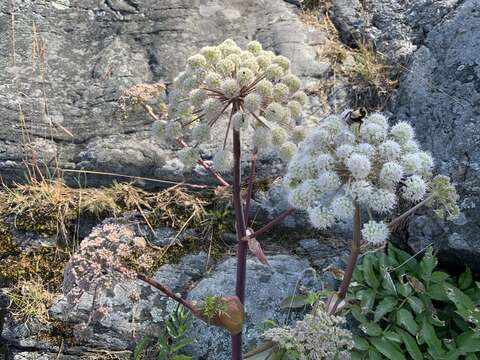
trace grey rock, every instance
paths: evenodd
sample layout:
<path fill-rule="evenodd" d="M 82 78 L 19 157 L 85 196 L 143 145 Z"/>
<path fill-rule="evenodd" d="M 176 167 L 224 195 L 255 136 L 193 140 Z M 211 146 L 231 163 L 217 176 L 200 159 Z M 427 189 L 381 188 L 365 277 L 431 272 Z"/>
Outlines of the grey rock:
<path fill-rule="evenodd" d="M 245 306 L 246 314 L 244 341 L 245 349 L 250 348 L 259 341 L 262 323 L 266 320 L 272 320 L 282 324 L 298 317 L 298 313 L 289 314 L 287 310 L 281 310 L 279 306 L 282 300 L 293 295 L 301 289 L 306 290 L 317 290 L 319 284 L 316 280 L 314 272 L 308 261 L 287 255 L 268 256 L 271 267 L 264 266 L 255 259 L 248 259 L 247 264 L 248 269 Z M 212 359 L 223 360 L 229 359 L 230 337 L 227 332 L 219 328 L 210 327 L 197 320 L 191 330 L 190 334 L 196 341 L 191 352 L 199 359 Z M 211 275 L 198 283 L 190 292 L 188 296 L 191 299 L 201 299 L 208 295 L 229 295 L 234 294 L 235 265 L 237 261 L 231 257 L 219 265 Z"/>
<path fill-rule="evenodd" d="M 356 46 L 358 42 L 363 41 L 362 36 L 365 32 L 365 24 L 362 5 L 359 0 L 336 0 L 332 2 L 332 18 L 341 36 L 342 41 L 351 46 Z"/>
<path fill-rule="evenodd" d="M 462 214 L 460 219 L 454 222 L 442 223 L 427 214 L 418 218 L 411 224 L 408 242 L 412 248 L 419 249 L 431 243 L 440 251 L 439 255 L 454 265 L 461 266 L 468 265 L 477 271 L 479 270 L 480 241 L 478 236 L 480 229 L 480 121 L 480 63 L 478 57 L 480 50 L 480 10 L 478 0 L 469 0 L 461 4 L 455 12 L 439 26 L 435 27 L 429 32 L 424 45 L 415 53 L 409 70 L 404 73 L 392 110 L 398 120 L 410 120 L 415 128 L 419 141 L 426 150 L 431 151 L 436 161 L 436 170 L 440 173 L 451 176 L 461 197 L 460 202 Z"/>
<path fill-rule="evenodd" d="M 332 19 L 339 30 L 343 40 L 352 45 L 359 41 L 365 41 L 372 42 L 380 53 L 385 55 L 387 60 L 394 65 L 399 61 L 404 64 L 423 42 L 430 31 L 440 24 L 462 2 L 458 0 L 408 0 L 404 1 L 388 0 L 369 0 L 365 1 L 351 0 L 333 0 L 332 7 Z"/>
<path fill-rule="evenodd" d="M 136 340 L 144 335 L 152 335 L 159 334 L 163 326 L 164 321 L 177 304 L 166 297 L 162 293 L 146 284 L 139 281 L 121 281 L 114 284 L 108 289 L 100 294 L 97 300 L 97 304 L 104 304 L 109 310 L 108 316 L 91 324 L 92 334 L 84 344 L 93 347 L 120 350 L 130 349 Z M 153 279 L 167 286 L 177 293 L 185 294 L 189 288 L 194 282 L 199 280 L 206 266 L 207 256 L 204 252 L 197 255 L 188 255 L 182 258 L 178 264 L 168 264 L 161 267 L 154 275 Z M 66 305 L 66 299 L 62 298 L 50 308 L 51 317 L 60 320 L 67 320 L 69 324 L 85 323 L 89 317 L 93 296 L 85 293 L 81 298 L 78 306 L 69 312 Z M 134 290 L 140 294 L 140 300 L 134 304 L 129 297 Z"/>
<path fill-rule="evenodd" d="M 185 64 L 185 59 L 203 46 L 218 43 L 231 36 L 243 46 L 251 39 L 257 39 L 267 48 L 293 58 L 294 72 L 306 79 L 321 77 L 329 68 L 329 64 L 316 62 L 312 38 L 319 38 L 299 20 L 297 7 L 282 1 L 272 0 L 197 1 L 173 0 L 164 1 L 148 0 L 134 1 L 112 0 L 101 1 L 93 0 L 25 0 L 20 3 L 2 2 L 0 8 L 3 20 L 0 41 L 0 67 L 5 70 L 0 75 L 0 112 L 1 118 L 0 139 L 0 170 L 4 182 L 24 181 L 23 158 L 29 158 L 33 151 L 37 162 L 41 168 L 58 166 L 68 171 L 93 170 L 136 176 L 161 177 L 167 180 L 193 182 L 212 182 L 199 171 L 182 176 L 174 164 L 170 150 L 153 139 L 150 131 L 151 119 L 139 110 L 133 110 L 125 120 L 115 112 L 115 103 L 125 89 L 135 84 L 163 81 L 168 85 Z M 125 180 L 120 176 L 64 172 L 69 184 L 98 186 L 108 184 L 115 180 Z M 22 134 L 28 134 L 30 144 L 27 149 L 22 144 Z M 12 50 L 11 17 L 14 21 L 15 42 Z M 140 185 L 153 186 L 151 182 L 137 181 Z M 32 43 L 36 51 L 32 57 Z"/>

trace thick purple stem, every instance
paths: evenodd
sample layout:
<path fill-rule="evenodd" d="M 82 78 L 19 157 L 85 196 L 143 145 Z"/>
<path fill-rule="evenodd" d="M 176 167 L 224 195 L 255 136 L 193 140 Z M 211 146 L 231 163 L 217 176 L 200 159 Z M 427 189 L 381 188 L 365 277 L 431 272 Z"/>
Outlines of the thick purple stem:
<path fill-rule="evenodd" d="M 245 295 L 246 273 L 246 265 L 248 245 L 246 241 L 242 241 L 246 234 L 246 228 L 243 210 L 242 208 L 241 189 L 241 153 L 240 132 L 233 130 L 233 154 L 234 158 L 233 179 L 233 203 L 235 212 L 237 243 L 236 295 L 244 305 Z M 232 335 L 232 360 L 242 360 L 242 332 L 236 335 Z"/>
<path fill-rule="evenodd" d="M 251 164 L 250 175 L 248 180 L 248 184 L 247 193 L 245 200 L 244 217 L 246 226 L 248 226 L 249 222 L 249 214 L 251 199 L 252 198 L 254 181 L 256 176 L 256 167 L 257 153 L 257 149 L 256 146 L 253 150 L 251 160 Z"/>

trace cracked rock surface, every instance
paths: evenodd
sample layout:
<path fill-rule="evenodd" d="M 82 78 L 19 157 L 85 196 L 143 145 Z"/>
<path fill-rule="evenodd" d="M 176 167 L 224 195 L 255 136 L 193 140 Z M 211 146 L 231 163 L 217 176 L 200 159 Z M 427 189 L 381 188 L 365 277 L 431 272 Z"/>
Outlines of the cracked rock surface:
<path fill-rule="evenodd" d="M 267 48 L 292 58 L 295 73 L 305 79 L 319 77 L 328 69 L 329 63 L 316 62 L 314 45 L 321 37 L 312 29 L 307 29 L 297 16 L 298 9 L 293 5 L 278 0 L 234 0 L 226 2 L 218 0 L 170 0 L 166 1 L 146 0 L 127 1 L 121 0 L 27 0 L 19 2 L 1 2 L 0 7 L 2 18 L 0 25 L 0 67 L 5 70 L 0 73 L 0 171 L 7 182 L 24 179 L 22 159 L 34 156 L 40 167 L 57 167 L 76 170 L 94 170 L 139 176 L 160 177 L 177 180 L 182 179 L 172 166 L 162 167 L 165 161 L 159 144 L 153 140 L 150 131 L 151 119 L 139 112 L 132 112 L 126 120 L 114 115 L 116 101 L 125 89 L 139 83 L 164 82 L 168 85 L 184 65 L 186 58 L 206 45 L 218 43 L 230 37 L 242 45 L 255 38 Z M 72 182 L 99 186 L 113 179 L 93 175 L 79 176 L 66 173 Z M 190 178 L 199 181 L 198 174 Z"/>

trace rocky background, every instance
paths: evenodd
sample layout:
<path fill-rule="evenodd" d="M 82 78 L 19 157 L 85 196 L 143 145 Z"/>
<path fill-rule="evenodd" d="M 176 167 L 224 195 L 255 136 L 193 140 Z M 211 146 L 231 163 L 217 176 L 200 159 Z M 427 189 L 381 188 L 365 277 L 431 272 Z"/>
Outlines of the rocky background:
<path fill-rule="evenodd" d="M 445 266 L 460 270 L 465 264 L 479 272 L 480 189 L 480 0 L 333 0 L 327 1 L 221 0 L 13 0 L 0 3 L 0 174 L 4 183 L 26 182 L 25 164 L 35 164 L 45 173 L 61 174 L 69 185 L 97 187 L 125 179 L 120 175 L 211 184 L 203 173 L 180 174 L 170 153 L 151 137 L 151 119 L 137 109 L 131 109 L 126 117 L 117 111 L 117 101 L 128 87 L 141 83 L 165 83 L 168 87 L 188 56 L 203 46 L 217 43 L 230 37 L 242 45 L 253 39 L 260 41 L 264 47 L 289 57 L 309 96 L 310 102 L 305 115 L 321 118 L 326 114 L 360 106 L 388 112 L 392 121 L 409 120 L 415 128 L 423 147 L 434 155 L 438 171 L 452 177 L 461 196 L 462 215 L 454 224 L 440 223 L 426 212 L 412 219 L 399 241 L 414 252 L 433 244 Z M 166 299 L 144 285 L 121 283 L 115 285 L 104 299 L 116 312 L 94 327 L 94 335 L 88 342 L 72 345 L 58 328 L 64 327 L 63 299 L 58 295 L 49 311 L 49 322 L 17 321 L 8 310 L 6 297 L 10 284 L 2 280 L 0 293 L 4 322 L 0 340 L 8 359 L 55 359 L 60 352 L 65 359 L 94 358 L 104 359 L 124 357 L 141 335 L 158 333 L 168 311 Z M 290 230 L 289 242 L 274 234 L 265 240 L 271 265 L 270 269 L 249 259 L 247 340 L 253 345 L 263 320 L 290 321 L 296 317 L 278 308 L 282 299 L 296 292 L 332 285 L 332 276 L 322 270 L 331 264 L 339 266 L 346 245 L 332 234 L 316 234 L 307 228 L 301 216 L 288 218 L 285 224 Z M 194 298 L 213 293 L 233 293 L 231 235 L 227 231 L 221 238 L 228 248 L 212 262 L 204 248 L 184 255 L 157 268 L 154 276 L 177 291 Z M 58 243 L 58 232 L 41 236 L 29 227 L 21 231 L 7 215 L 0 232 L 24 252 Z M 191 352 L 201 359 L 222 359 L 229 340 L 224 334 L 203 328 L 194 326 L 195 343 Z M 254 211 L 261 223 L 285 206 L 281 191 L 275 184 L 270 191 L 257 191 Z M 173 228 L 158 225 L 153 232 L 137 216 L 121 220 L 159 246 L 164 246 L 178 233 Z M 260 159 L 260 176 L 266 180 L 281 174 L 282 164 L 271 155 Z M 78 311 L 69 315 L 69 323 L 81 322 L 88 314 L 88 298 Z M 141 286 L 141 300 L 134 310 L 128 299 L 129 288 Z M 100 220 L 86 219 L 77 233 L 81 239 Z M 159 183 L 137 178 L 136 184 L 147 189 L 157 188 Z M 8 252 L 0 252 L 0 274 L 7 266 Z M 137 323 L 132 323 L 132 310 L 139 314 Z M 348 236 L 339 229 L 338 235 Z"/>

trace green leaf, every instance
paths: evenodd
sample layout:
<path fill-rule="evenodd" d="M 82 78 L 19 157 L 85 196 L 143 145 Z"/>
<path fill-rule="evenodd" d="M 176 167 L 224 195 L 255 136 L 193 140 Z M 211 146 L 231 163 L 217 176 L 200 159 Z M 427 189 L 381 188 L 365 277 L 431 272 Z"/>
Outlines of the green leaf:
<path fill-rule="evenodd" d="M 447 280 L 450 276 L 447 273 L 439 271 L 434 271 L 436 272 L 433 272 L 431 277 L 431 281 L 437 283 L 442 283 Z"/>
<path fill-rule="evenodd" d="M 362 351 L 366 351 L 368 350 L 370 345 L 369 345 L 368 341 L 361 337 L 357 335 L 355 335 L 353 336 L 354 344 L 354 348 Z"/>
<path fill-rule="evenodd" d="M 352 315 L 358 322 L 363 323 L 367 323 L 368 321 L 368 320 L 364 314 L 363 315 L 362 311 L 358 305 L 353 305 L 351 308 L 351 313 Z"/>
<path fill-rule="evenodd" d="M 426 317 L 423 317 L 421 330 L 420 332 L 425 342 L 429 347 L 429 352 L 436 358 L 441 357 L 444 353 L 441 342 L 438 338 L 432 325 L 428 321 Z"/>
<path fill-rule="evenodd" d="M 406 309 L 403 308 L 397 311 L 397 323 L 402 326 L 409 331 L 412 335 L 416 335 L 418 331 L 418 325 L 414 319 L 411 313 L 411 312 Z"/>
<path fill-rule="evenodd" d="M 438 262 L 436 258 L 433 254 L 433 247 L 429 246 L 431 247 L 428 247 L 423 258 L 420 262 L 420 264 L 421 278 L 427 281 L 428 282 L 431 278 L 432 273 Z"/>
<path fill-rule="evenodd" d="M 465 359 L 466 360 L 478 360 L 478 357 L 474 354 L 470 353 L 469 355 L 468 353 Z"/>
<path fill-rule="evenodd" d="M 368 285 L 374 289 L 378 288 L 380 284 L 379 280 L 378 279 L 375 274 L 373 266 L 373 259 L 371 256 L 367 256 L 364 258 L 363 265 L 363 273 L 365 280 Z"/>
<path fill-rule="evenodd" d="M 413 291 L 412 287 L 407 283 L 405 283 L 399 282 L 398 284 L 397 282 L 396 288 L 399 294 L 404 297 L 408 297 Z"/>
<path fill-rule="evenodd" d="M 363 358 L 363 354 L 357 351 L 353 350 L 352 352 L 351 350 L 351 360 L 362 360 Z"/>
<path fill-rule="evenodd" d="M 462 333 L 459 337 L 458 335 L 457 342 L 458 346 L 461 351 L 467 353 L 473 353 L 480 352 L 480 332 L 479 332 L 470 331 Z"/>
<path fill-rule="evenodd" d="M 357 292 L 357 296 L 360 301 L 360 305 L 362 309 L 363 312 L 365 312 L 372 309 L 375 302 L 376 294 L 376 292 L 372 289 L 368 289 L 366 290 L 362 290 Z"/>
<path fill-rule="evenodd" d="M 377 324 L 373 322 L 369 322 L 365 324 L 362 324 L 360 327 L 364 333 L 365 333 L 370 336 L 379 336 L 382 334 L 382 330 L 380 326 Z"/>
<path fill-rule="evenodd" d="M 412 310 L 417 314 L 422 312 L 425 310 L 425 306 L 423 302 L 418 297 L 414 296 L 409 296 L 411 297 L 407 298 L 407 301 Z"/>
<path fill-rule="evenodd" d="M 442 301 L 448 301 L 449 299 L 444 288 L 443 284 L 433 284 L 428 287 L 427 295 L 431 298 L 435 300 Z"/>
<path fill-rule="evenodd" d="M 191 356 L 183 355 L 176 355 L 171 359 L 174 360 L 192 360 L 193 358 Z"/>
<path fill-rule="evenodd" d="M 374 313 L 374 322 L 378 322 L 385 314 L 389 313 L 394 310 L 397 304 L 397 300 L 395 298 L 391 297 L 387 297 L 383 299 L 382 299 L 377 306 Z"/>
<path fill-rule="evenodd" d="M 417 342 L 409 333 L 401 329 L 397 329 L 399 332 L 401 336 L 407 350 L 410 355 L 413 359 L 414 360 L 421 360 L 423 359 L 422 352 L 421 353 L 419 346 L 418 348 Z"/>
<path fill-rule="evenodd" d="M 388 272 L 386 267 L 381 267 L 382 283 L 382 287 L 386 290 L 389 295 L 397 295 L 397 291 L 395 285 L 395 284 L 389 272 Z"/>
<path fill-rule="evenodd" d="M 371 347 L 368 352 L 368 359 L 371 360 L 382 360 L 382 356 L 381 355 L 375 348 Z"/>
<path fill-rule="evenodd" d="M 462 291 L 455 287 L 447 284 L 445 284 L 444 287 L 446 292 L 446 296 L 454 303 L 459 310 L 471 310 L 473 311 L 476 307 L 475 305 L 469 297 L 462 292 Z"/>
<path fill-rule="evenodd" d="M 401 344 L 402 342 L 401 336 L 394 331 L 390 331 L 385 331 L 383 334 L 383 335 L 386 339 L 391 341 L 395 343 Z"/>
<path fill-rule="evenodd" d="M 399 347 L 395 346 L 392 342 L 384 338 L 370 338 L 369 340 L 376 349 L 381 353 L 388 359 L 402 360 L 406 360 L 405 356 L 401 352 Z"/>
<path fill-rule="evenodd" d="M 472 274 L 470 268 L 467 267 L 465 272 L 460 275 L 458 283 L 459 287 L 461 290 L 465 290 L 472 285 Z"/>

